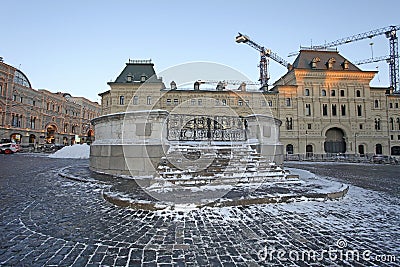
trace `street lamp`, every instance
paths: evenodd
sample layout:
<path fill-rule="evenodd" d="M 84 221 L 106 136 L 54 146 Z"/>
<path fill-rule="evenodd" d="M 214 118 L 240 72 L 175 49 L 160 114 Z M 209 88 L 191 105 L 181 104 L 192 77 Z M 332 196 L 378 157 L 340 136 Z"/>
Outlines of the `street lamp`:
<path fill-rule="evenodd" d="M 355 156 L 357 156 L 357 133 L 355 133 L 355 146 L 354 153 L 355 151 Z"/>

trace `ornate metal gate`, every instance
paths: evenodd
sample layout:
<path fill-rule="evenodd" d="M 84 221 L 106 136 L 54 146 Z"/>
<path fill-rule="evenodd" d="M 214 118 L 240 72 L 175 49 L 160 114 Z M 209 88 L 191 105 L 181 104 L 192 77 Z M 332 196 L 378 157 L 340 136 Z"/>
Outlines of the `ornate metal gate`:
<path fill-rule="evenodd" d="M 170 115 L 167 122 L 168 140 L 173 141 L 243 141 L 247 140 L 246 130 L 247 128 L 247 120 L 241 117 L 227 116 L 212 116 L 190 115 L 180 115 Z"/>

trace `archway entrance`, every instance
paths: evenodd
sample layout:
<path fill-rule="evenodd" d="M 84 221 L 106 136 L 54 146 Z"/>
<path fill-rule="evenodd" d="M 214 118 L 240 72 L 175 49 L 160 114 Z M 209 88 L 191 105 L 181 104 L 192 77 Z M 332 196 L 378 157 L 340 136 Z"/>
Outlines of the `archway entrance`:
<path fill-rule="evenodd" d="M 324 149 L 326 153 L 345 153 L 346 151 L 346 143 L 344 139 L 344 131 L 337 127 L 329 129 L 326 133 L 326 138 L 324 144 Z"/>
<path fill-rule="evenodd" d="M 365 152 L 364 147 L 364 145 L 358 145 L 358 153 L 360 156 L 364 156 Z"/>
<path fill-rule="evenodd" d="M 307 145 L 306 148 L 306 157 L 312 157 L 313 155 L 313 146 L 311 145 Z"/>
<path fill-rule="evenodd" d="M 57 129 L 58 128 L 54 125 L 49 125 L 46 129 L 47 136 L 46 137 L 46 142 L 49 143 L 55 143 L 55 136 Z"/>
<path fill-rule="evenodd" d="M 393 146 L 391 149 L 391 155 L 394 155 L 399 156 L 400 154 L 400 146 Z"/>
<path fill-rule="evenodd" d="M 383 153 L 382 145 L 380 144 L 376 144 L 375 151 L 376 154 L 383 154 L 382 151 Z"/>
<path fill-rule="evenodd" d="M 18 144 L 21 143 L 21 136 L 22 138 L 21 134 L 17 133 L 13 133 L 15 134 L 10 135 L 10 139 L 16 143 Z"/>
<path fill-rule="evenodd" d="M 34 144 L 36 140 L 36 136 L 33 134 L 32 133 L 29 137 L 29 144 Z"/>
<path fill-rule="evenodd" d="M 289 154 L 294 154 L 294 148 L 292 144 L 288 144 L 286 147 L 286 153 Z"/>
<path fill-rule="evenodd" d="M 87 133 L 87 142 L 91 143 L 93 141 L 94 137 L 94 133 L 92 129 L 90 129 Z"/>

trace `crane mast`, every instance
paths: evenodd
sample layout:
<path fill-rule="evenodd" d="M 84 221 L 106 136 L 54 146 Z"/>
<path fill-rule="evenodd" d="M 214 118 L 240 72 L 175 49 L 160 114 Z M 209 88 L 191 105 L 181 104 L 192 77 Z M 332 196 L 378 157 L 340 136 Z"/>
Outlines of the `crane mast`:
<path fill-rule="evenodd" d="M 261 89 L 266 90 L 264 89 L 268 90 L 268 83 L 269 77 L 268 73 L 269 59 L 270 58 L 282 65 L 288 68 L 291 66 L 288 62 L 269 49 L 266 49 L 262 46 L 253 41 L 247 36 L 240 33 L 239 32 L 236 38 L 236 42 L 239 43 L 244 43 L 250 46 L 260 52 L 260 62 L 259 67 L 260 75 L 259 80 L 261 85 Z"/>
<path fill-rule="evenodd" d="M 332 42 L 326 43 L 322 45 L 313 46 L 312 49 L 326 49 L 326 48 L 340 45 L 373 37 L 384 34 L 389 40 L 390 47 L 389 52 L 390 54 L 388 60 L 390 72 L 390 85 L 395 93 L 400 93 L 399 79 L 399 64 L 398 43 L 397 30 L 400 30 L 400 25 L 395 26 L 390 26 L 366 32 L 343 38 Z"/>

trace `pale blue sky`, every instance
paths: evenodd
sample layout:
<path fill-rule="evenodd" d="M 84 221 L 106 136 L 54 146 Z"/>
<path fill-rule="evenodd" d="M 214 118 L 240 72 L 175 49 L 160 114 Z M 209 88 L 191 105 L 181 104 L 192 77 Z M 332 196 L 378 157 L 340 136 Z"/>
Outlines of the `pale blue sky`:
<path fill-rule="evenodd" d="M 290 52 L 298 51 L 300 45 L 305 46 L 315 45 L 360 33 L 400 23 L 399 11 L 400 5 L 398 0 L 386 1 L 350 0 L 322 1 L 196 1 L 136 1 L 120 0 L 112 1 L 88 0 L 75 1 L 15 0 L 0 2 L 2 26 L 0 41 L 0 54 L 6 63 L 18 67 L 27 75 L 35 89 L 43 88 L 55 92 L 60 91 L 69 92 L 75 96 L 83 96 L 93 100 L 99 100 L 97 94 L 109 89 L 107 82 L 116 78 L 129 58 L 134 59 L 152 59 L 157 72 L 181 63 L 197 61 L 208 61 L 227 65 L 242 72 L 252 80 L 258 80 L 259 53 L 247 45 L 235 43 L 236 32 L 242 32 L 290 62 L 294 61 L 295 57 L 287 57 Z M 365 40 L 338 47 L 340 53 L 351 61 L 363 59 L 371 57 L 371 41 L 374 56 L 382 56 L 389 53 L 389 42 L 383 35 L 370 40 Z M 384 62 L 360 66 L 365 70 L 379 70 L 379 75 L 372 81 L 375 86 L 389 86 L 388 65 Z M 285 73 L 285 67 L 270 61 L 270 84 Z"/>

